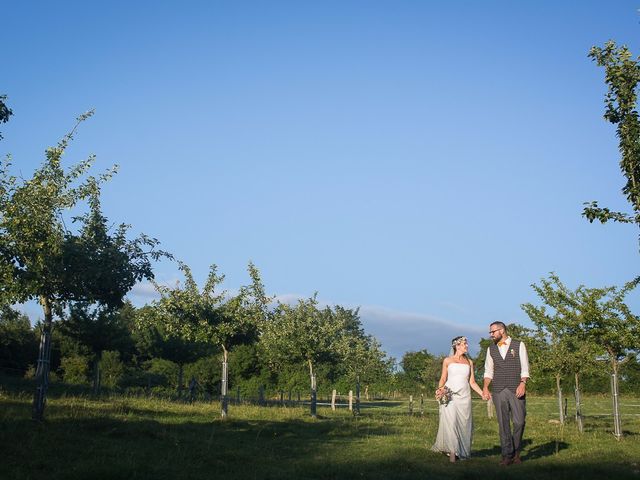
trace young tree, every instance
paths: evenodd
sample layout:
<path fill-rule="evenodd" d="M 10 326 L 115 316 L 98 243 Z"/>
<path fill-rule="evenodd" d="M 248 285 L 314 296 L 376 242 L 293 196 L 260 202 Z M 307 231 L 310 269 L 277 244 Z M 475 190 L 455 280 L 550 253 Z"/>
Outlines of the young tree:
<path fill-rule="evenodd" d="M 638 59 L 634 59 L 626 46 L 617 46 L 615 42 L 609 40 L 603 48 L 593 46 L 588 56 L 600 66 L 605 68 L 605 82 L 608 86 L 608 91 L 605 97 L 605 119 L 616 126 L 616 135 L 619 140 L 619 150 L 621 154 L 620 168 L 627 181 L 622 190 L 633 210 L 633 214 L 611 211 L 607 208 L 599 207 L 597 200 L 586 204 L 583 214 L 591 223 L 595 220 L 605 223 L 609 220 L 624 223 L 634 223 L 640 226 L 640 124 L 637 108 L 637 91 L 640 80 L 640 66 Z"/>
<path fill-rule="evenodd" d="M 38 348 L 37 337 L 31 326 L 29 318 L 25 315 L 9 307 L 0 307 L 0 370 L 10 374 L 20 376 L 24 375 L 37 353 Z"/>
<path fill-rule="evenodd" d="M 63 335 L 85 347 L 92 354 L 93 374 L 93 387 L 94 393 L 99 394 L 101 383 L 101 367 L 104 351 L 131 352 L 134 348 L 127 317 L 133 316 L 135 308 L 128 301 L 118 310 L 102 307 L 92 308 L 92 306 L 82 302 L 77 302 L 70 305 L 69 314 L 64 316 L 59 323 L 59 331 Z"/>
<path fill-rule="evenodd" d="M 308 299 L 300 300 L 293 306 L 279 302 L 269 322 L 265 324 L 260 341 L 261 346 L 272 366 L 276 368 L 296 362 L 307 364 L 311 388 L 311 401 L 310 412 L 312 417 L 316 417 L 317 405 L 317 386 L 315 369 L 318 364 L 325 363 L 336 363 L 344 351 L 342 334 L 348 327 L 346 316 L 338 316 L 328 307 L 319 310 L 316 295 Z"/>
<path fill-rule="evenodd" d="M 360 411 L 360 387 L 362 381 L 367 386 L 374 381 L 379 380 L 391 374 L 391 366 L 385 354 L 381 348 L 381 344 L 372 336 L 366 334 L 360 321 L 358 309 L 350 309 L 339 306 L 335 306 L 332 312 L 338 323 L 343 323 L 345 327 L 342 333 L 339 348 L 342 359 L 341 366 L 344 371 L 349 382 L 356 382 L 354 415 L 358 415 Z"/>
<path fill-rule="evenodd" d="M 544 304 L 539 307 L 527 302 L 521 306 L 538 329 L 539 338 L 548 342 L 536 362 L 543 369 L 553 373 L 556 381 L 560 422 L 564 423 L 564 412 L 561 379 L 568 374 L 574 375 L 574 391 L 576 403 L 576 417 L 578 429 L 582 432 L 582 423 L 580 385 L 580 375 L 595 370 L 596 366 L 597 346 L 586 336 L 584 307 L 582 301 L 587 290 L 582 284 L 576 291 L 569 290 L 560 280 L 558 276 L 552 273 L 548 279 L 541 279 L 541 285 L 532 284 L 532 287 Z"/>
<path fill-rule="evenodd" d="M 170 333 L 160 318 L 153 318 L 158 315 L 158 310 L 149 306 L 145 306 L 138 311 L 136 315 L 138 324 L 134 334 L 134 340 L 138 350 L 143 357 L 152 358 L 161 358 L 174 363 L 178 366 L 177 393 L 180 398 L 184 387 L 184 366 L 201 358 L 213 353 L 210 345 L 202 342 L 197 342 L 186 339 L 180 334 L 175 332 Z"/>
<path fill-rule="evenodd" d="M 179 266 L 185 277 L 184 287 L 177 286 L 173 288 L 156 284 L 156 288 L 162 297 L 155 305 L 157 316 L 168 333 L 175 333 L 188 340 L 208 343 L 222 348 L 222 369 L 221 414 L 224 419 L 228 414 L 228 354 L 232 346 L 256 335 L 260 324 L 265 319 L 261 316 L 266 312 L 268 300 L 257 269 L 253 264 L 249 263 L 249 272 L 252 279 L 251 285 L 242 287 L 238 295 L 228 298 L 225 292 L 217 293 L 216 289 L 225 277 L 218 275 L 216 266 L 212 265 L 204 288 L 200 290 L 188 266 L 181 262 Z"/>
<path fill-rule="evenodd" d="M 593 344 L 600 346 L 611 366 L 611 385 L 614 420 L 614 434 L 619 440 L 622 436 L 619 408 L 619 376 L 620 366 L 625 363 L 640 350 L 640 318 L 632 313 L 624 301 L 629 292 L 635 288 L 640 280 L 636 279 L 621 287 L 608 287 L 597 289 L 587 289 L 583 291 L 581 301 L 584 317 L 584 324 L 587 336 Z"/>
<path fill-rule="evenodd" d="M 637 286 L 638 279 L 627 283 L 623 287 L 587 288 L 581 285 L 574 291 L 567 289 L 553 273 L 548 280 L 543 278 L 541 287 L 533 286 L 540 297 L 553 311 L 549 314 L 544 306 L 536 307 L 526 304 L 522 307 L 550 340 L 550 351 L 547 355 L 547 364 L 557 372 L 569 373 L 575 376 L 579 404 L 579 374 L 594 371 L 597 367 L 596 359 L 603 356 L 609 361 L 611 368 L 611 383 L 614 419 L 614 432 L 617 438 L 621 437 L 619 406 L 618 376 L 620 365 L 627 361 L 630 354 L 637 352 L 640 347 L 640 320 L 633 314 L 624 302 L 626 295 Z"/>
<path fill-rule="evenodd" d="M 2 160 L 0 166 L 0 300 L 11 303 L 38 300 L 43 309 L 44 316 L 37 370 L 33 414 L 34 419 L 42 420 L 48 384 L 51 335 L 54 315 L 60 316 L 69 302 L 80 301 L 110 307 L 119 307 L 125 294 L 142 278 L 152 278 L 151 261 L 164 254 L 156 249 L 158 242 L 143 235 L 132 241 L 127 239 L 128 226 L 123 224 L 111 235 L 108 230 L 107 221 L 100 211 L 100 185 L 115 173 L 115 168 L 96 178 L 88 175 L 94 156 L 66 170 L 62 166 L 61 159 L 79 124 L 90 116 L 90 112 L 81 116 L 73 130 L 64 137 L 58 145 L 47 150 L 45 161 L 28 180 L 9 175 L 10 159 Z M 89 212 L 74 219 L 81 226 L 76 232 L 68 229 L 64 220 L 65 213 L 81 206 L 88 202 Z"/>

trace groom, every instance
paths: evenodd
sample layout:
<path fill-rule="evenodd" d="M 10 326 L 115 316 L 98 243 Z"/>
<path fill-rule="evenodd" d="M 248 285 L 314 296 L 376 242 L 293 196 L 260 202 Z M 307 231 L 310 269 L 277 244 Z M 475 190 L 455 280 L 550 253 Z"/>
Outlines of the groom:
<path fill-rule="evenodd" d="M 526 414 L 526 386 L 529 376 L 529 367 L 527 351 L 524 343 L 508 336 L 506 325 L 501 322 L 494 322 L 490 324 L 489 333 L 493 342 L 487 350 L 485 365 L 483 395 L 483 399 L 488 400 L 493 399 L 496 411 L 499 428 L 502 457 L 500 465 L 507 466 L 513 463 L 521 463 L 520 454 Z M 488 390 L 491 383 L 491 392 Z M 513 432 L 511 427 L 513 423 Z"/>

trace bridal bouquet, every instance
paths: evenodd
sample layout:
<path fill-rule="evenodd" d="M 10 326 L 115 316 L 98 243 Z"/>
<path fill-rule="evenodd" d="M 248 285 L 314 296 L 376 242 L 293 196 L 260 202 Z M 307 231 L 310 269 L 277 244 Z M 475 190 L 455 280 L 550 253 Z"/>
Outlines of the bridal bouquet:
<path fill-rule="evenodd" d="M 442 390 L 436 392 L 436 396 L 435 397 L 439 404 L 447 406 L 446 405 L 451 401 L 453 394 L 452 390 L 449 387 L 445 386 L 440 389 Z"/>

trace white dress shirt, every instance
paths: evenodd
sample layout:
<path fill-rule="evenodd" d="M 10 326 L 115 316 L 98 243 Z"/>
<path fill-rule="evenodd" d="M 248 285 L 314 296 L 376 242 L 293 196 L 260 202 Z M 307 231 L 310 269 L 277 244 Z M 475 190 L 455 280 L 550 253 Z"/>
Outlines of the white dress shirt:
<path fill-rule="evenodd" d="M 521 367 L 520 378 L 529 378 L 529 366 L 527 350 L 524 342 L 520 341 L 519 354 Z M 488 347 L 486 356 L 484 378 L 493 379 L 494 369 L 494 365 L 493 358 L 491 357 L 489 348 Z M 511 337 L 507 337 L 504 344 L 497 347 L 503 360 L 506 356 L 511 344 Z"/>

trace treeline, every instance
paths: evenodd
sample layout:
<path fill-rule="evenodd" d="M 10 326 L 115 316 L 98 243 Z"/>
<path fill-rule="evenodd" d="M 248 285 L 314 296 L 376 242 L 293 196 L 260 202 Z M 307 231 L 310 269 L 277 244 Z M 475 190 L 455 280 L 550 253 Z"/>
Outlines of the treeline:
<path fill-rule="evenodd" d="M 178 397 L 185 396 L 191 378 L 197 380 L 197 396 L 219 400 L 223 378 L 221 366 L 224 351 L 222 345 L 211 342 L 208 336 L 191 339 L 182 332 L 172 331 L 169 323 L 156 322 L 162 315 L 162 301 L 136 309 L 129 301 L 120 309 L 113 311 L 100 310 L 81 304 L 72 306 L 55 325 L 52 333 L 51 368 L 50 380 L 73 385 L 84 385 L 96 392 L 107 389 L 132 393 L 155 393 Z M 320 307 L 312 297 L 293 306 L 280 304 L 269 312 L 269 324 L 262 333 L 255 324 L 233 335 L 233 345 L 228 344 L 228 388 L 246 398 L 257 399 L 260 389 L 268 397 L 283 391 L 308 399 L 310 388 L 310 361 L 313 367 L 313 378 L 323 393 L 335 388 L 342 392 L 354 390 L 358 379 L 367 395 L 387 394 L 394 384 L 393 377 L 394 360 L 387 357 L 376 340 L 364 332 L 357 311 L 340 307 Z M 32 327 L 28 317 L 5 306 L 0 313 L 0 370 L 3 374 L 29 378 L 34 376 L 41 331 L 40 322 Z M 296 318 L 314 325 L 320 338 L 308 338 L 310 345 L 304 346 L 305 338 L 299 336 L 294 344 Z M 277 336 L 281 343 L 274 352 L 274 341 L 270 336 Z M 291 326 L 288 332 L 284 329 L 285 322 Z"/>
<path fill-rule="evenodd" d="M 51 380 L 73 385 L 82 385 L 95 392 L 106 389 L 131 393 L 158 394 L 187 399 L 189 382 L 193 377 L 197 382 L 197 397 L 218 400 L 221 391 L 222 375 L 221 362 L 222 348 L 206 341 L 187 340 L 180 334 L 171 334 L 167 326 L 148 320 L 158 315 L 158 303 L 137 308 L 128 302 L 115 312 L 92 311 L 85 305 L 75 305 L 54 327 L 51 357 Z M 314 371 L 319 391 L 325 396 L 334 388 L 343 393 L 353 390 L 358 376 L 362 387 L 362 395 L 371 398 L 394 393 L 431 396 L 437 385 L 444 356 L 423 350 L 405 353 L 399 362 L 386 356 L 375 339 L 364 332 L 357 311 L 340 307 L 320 308 L 311 298 L 293 306 L 281 305 L 272 312 L 273 328 L 286 321 L 283 310 L 289 315 L 296 311 L 319 316 L 342 316 L 345 337 L 351 336 L 351 342 L 361 342 L 359 365 L 343 356 L 338 342 L 318 353 Z M 228 353 L 229 391 L 233 397 L 239 391 L 242 398 L 257 399 L 261 388 L 267 398 L 276 396 L 283 392 L 308 398 L 310 389 L 310 375 L 307 357 L 292 354 L 293 345 L 281 348 L 277 363 L 256 329 L 242 333 Z M 34 376 L 40 338 L 40 323 L 32 326 L 29 317 L 5 306 L 0 312 L 0 371 L 5 375 L 30 378 Z M 556 376 L 548 368 L 549 344 L 542 342 L 535 331 L 514 324 L 509 326 L 510 334 L 527 342 L 532 372 L 527 391 L 537 394 L 557 394 Z M 610 390 L 610 375 L 606 361 L 600 360 L 600 368 L 593 369 L 579 381 L 581 390 L 586 393 L 607 394 Z M 629 356 L 620 368 L 620 389 L 622 393 L 640 394 L 640 364 L 636 356 Z M 490 341 L 483 338 L 479 355 L 474 358 L 477 380 L 482 380 L 485 353 Z M 560 379 L 566 390 L 574 391 L 575 375 L 564 372 Z M 358 354 L 354 347 L 350 354 Z"/>

